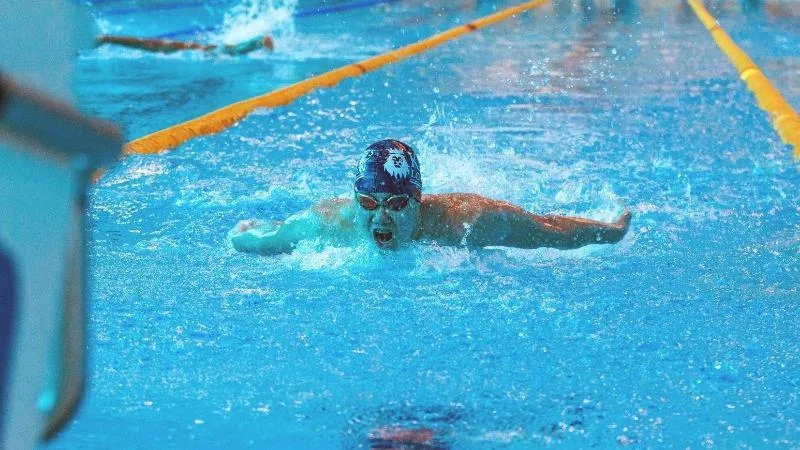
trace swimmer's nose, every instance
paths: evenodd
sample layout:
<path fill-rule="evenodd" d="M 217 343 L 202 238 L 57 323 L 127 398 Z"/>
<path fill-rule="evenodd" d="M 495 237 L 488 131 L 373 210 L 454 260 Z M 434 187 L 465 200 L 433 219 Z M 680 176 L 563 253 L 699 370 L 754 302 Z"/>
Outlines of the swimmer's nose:
<path fill-rule="evenodd" d="M 387 208 L 380 208 L 380 212 L 379 221 L 382 224 L 389 224 L 392 222 L 391 218 L 386 209 Z"/>

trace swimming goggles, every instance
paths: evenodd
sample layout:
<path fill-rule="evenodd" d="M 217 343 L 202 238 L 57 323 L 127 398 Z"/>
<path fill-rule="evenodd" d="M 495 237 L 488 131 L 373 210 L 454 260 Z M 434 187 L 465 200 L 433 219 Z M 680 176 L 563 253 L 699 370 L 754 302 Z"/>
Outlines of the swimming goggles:
<path fill-rule="evenodd" d="M 357 200 L 360 206 L 366 210 L 371 211 L 375 210 L 380 206 L 392 211 L 400 211 L 406 208 L 409 202 L 409 196 L 404 194 L 390 196 L 383 201 L 379 201 L 374 197 L 370 195 L 360 193 L 356 193 Z"/>

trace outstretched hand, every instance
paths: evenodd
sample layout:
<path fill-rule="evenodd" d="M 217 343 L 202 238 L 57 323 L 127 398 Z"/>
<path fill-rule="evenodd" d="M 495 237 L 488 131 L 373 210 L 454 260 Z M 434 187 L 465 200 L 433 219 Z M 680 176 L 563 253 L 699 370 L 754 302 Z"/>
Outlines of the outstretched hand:
<path fill-rule="evenodd" d="M 624 212 L 615 220 L 614 225 L 621 230 L 627 231 L 628 230 L 631 218 L 631 213 L 629 208 L 625 208 Z"/>
<path fill-rule="evenodd" d="M 251 219 L 249 220 L 243 220 L 238 222 L 235 228 L 238 232 L 243 232 L 247 231 L 247 230 L 259 225 L 259 221 Z"/>
<path fill-rule="evenodd" d="M 612 227 L 614 231 L 614 236 L 610 236 L 613 242 L 619 242 L 626 234 L 629 228 L 631 219 L 631 214 L 630 209 L 626 207 L 624 211 L 613 223 Z"/>

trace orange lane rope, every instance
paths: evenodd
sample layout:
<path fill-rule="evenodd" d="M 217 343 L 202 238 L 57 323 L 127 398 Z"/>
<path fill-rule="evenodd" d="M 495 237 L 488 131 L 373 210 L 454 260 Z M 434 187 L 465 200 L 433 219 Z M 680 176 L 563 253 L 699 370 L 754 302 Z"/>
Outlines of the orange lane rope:
<path fill-rule="evenodd" d="M 547 3 L 550 0 L 534 0 L 517 5 L 443 32 L 423 40 L 359 62 L 347 65 L 260 96 L 237 102 L 202 116 L 153 133 L 129 142 L 124 149 L 124 154 L 149 154 L 158 153 L 176 147 L 190 139 L 219 132 L 233 125 L 255 109 L 284 106 L 317 88 L 335 86 L 345 78 L 356 77 L 430 49 L 455 38 L 499 22 Z"/>
<path fill-rule="evenodd" d="M 707 10 L 699 0 L 687 0 L 690 6 L 721 49 L 739 72 L 741 78 L 756 98 L 760 108 L 770 114 L 773 127 L 785 143 L 793 147 L 793 154 L 796 161 L 800 161 L 800 118 L 780 93 L 770 82 L 760 69 L 749 57 L 745 52 L 741 50 Z"/>

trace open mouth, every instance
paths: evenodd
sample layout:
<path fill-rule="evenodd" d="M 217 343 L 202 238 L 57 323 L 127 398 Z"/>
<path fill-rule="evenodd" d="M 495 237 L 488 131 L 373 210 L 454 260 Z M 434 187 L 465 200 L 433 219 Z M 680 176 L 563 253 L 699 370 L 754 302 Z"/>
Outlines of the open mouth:
<path fill-rule="evenodd" d="M 377 230 L 373 230 L 373 236 L 375 240 L 379 245 L 384 246 L 388 245 L 392 241 L 393 237 L 393 232 L 386 230 L 375 229 Z"/>

